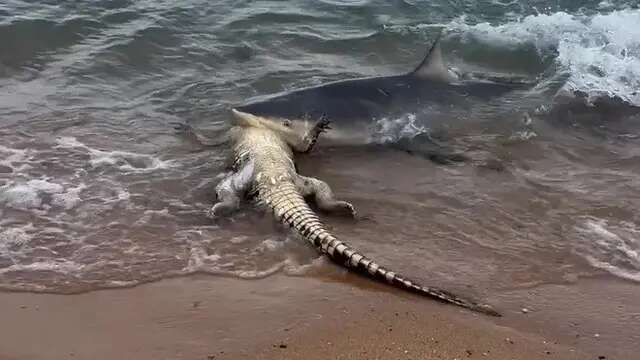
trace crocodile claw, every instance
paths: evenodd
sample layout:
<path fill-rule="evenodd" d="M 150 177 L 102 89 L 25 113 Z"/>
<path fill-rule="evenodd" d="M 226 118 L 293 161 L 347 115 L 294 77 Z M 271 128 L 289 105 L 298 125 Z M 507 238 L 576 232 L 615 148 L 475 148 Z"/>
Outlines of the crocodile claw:
<path fill-rule="evenodd" d="M 331 122 L 324 114 L 316 124 L 315 126 L 316 130 L 320 133 L 325 132 L 331 128 L 330 124 Z"/>

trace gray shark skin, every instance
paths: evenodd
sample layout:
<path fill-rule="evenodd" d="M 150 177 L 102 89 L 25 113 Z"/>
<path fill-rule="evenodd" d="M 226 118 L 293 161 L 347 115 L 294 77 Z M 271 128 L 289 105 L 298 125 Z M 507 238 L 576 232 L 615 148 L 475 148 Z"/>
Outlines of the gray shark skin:
<path fill-rule="evenodd" d="M 444 66 L 439 35 L 425 58 L 416 69 L 406 74 L 345 80 L 274 95 L 264 100 L 236 107 L 238 111 L 266 118 L 294 123 L 301 120 L 316 120 L 320 117 L 325 117 L 331 121 L 334 136 L 327 134 L 329 140 L 336 140 L 342 137 L 348 143 L 368 142 L 371 134 L 363 134 L 364 130 L 371 129 L 372 120 L 412 113 L 420 113 L 432 104 L 447 108 L 468 108 L 478 102 L 485 102 L 527 85 L 520 83 L 468 80 L 460 81 Z"/>

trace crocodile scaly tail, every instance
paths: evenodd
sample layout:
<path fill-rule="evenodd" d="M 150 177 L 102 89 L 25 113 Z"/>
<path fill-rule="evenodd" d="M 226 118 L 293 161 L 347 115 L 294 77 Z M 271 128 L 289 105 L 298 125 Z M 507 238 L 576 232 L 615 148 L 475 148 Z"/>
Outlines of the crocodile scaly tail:
<path fill-rule="evenodd" d="M 278 220 L 292 228 L 306 240 L 337 263 L 378 280 L 384 281 L 394 286 L 425 296 L 456 305 L 492 316 L 501 316 L 498 312 L 488 305 L 478 303 L 461 298 L 447 291 L 418 284 L 399 274 L 385 268 L 360 253 L 347 244 L 339 240 L 328 231 L 314 212 L 310 208 L 294 183 L 286 181 L 280 183 L 276 186 L 263 186 L 258 189 L 259 198 L 271 209 Z"/>

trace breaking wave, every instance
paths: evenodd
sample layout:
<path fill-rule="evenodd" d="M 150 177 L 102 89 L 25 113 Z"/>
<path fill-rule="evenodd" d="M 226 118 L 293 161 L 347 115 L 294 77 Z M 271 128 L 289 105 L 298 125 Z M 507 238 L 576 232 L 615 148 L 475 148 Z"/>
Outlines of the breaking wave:
<path fill-rule="evenodd" d="M 586 217 L 576 228 L 578 235 L 578 241 L 576 245 L 576 251 L 582 256 L 593 266 L 606 271 L 619 277 L 640 282 L 640 230 L 635 224 L 627 222 L 615 222 L 593 217 Z"/>
<path fill-rule="evenodd" d="M 541 62 L 548 56 L 553 57 L 558 67 L 557 71 L 566 73 L 568 77 L 564 89 L 569 92 L 586 94 L 589 102 L 602 97 L 618 98 L 635 106 L 640 106 L 640 28 L 640 9 L 622 9 L 603 14 L 589 15 L 571 14 L 564 12 L 549 14 L 530 15 L 511 22 L 500 24 L 483 23 L 469 24 L 464 16 L 447 25 L 449 36 L 458 39 L 463 45 L 481 44 L 490 48 L 509 49 L 534 46 Z"/>

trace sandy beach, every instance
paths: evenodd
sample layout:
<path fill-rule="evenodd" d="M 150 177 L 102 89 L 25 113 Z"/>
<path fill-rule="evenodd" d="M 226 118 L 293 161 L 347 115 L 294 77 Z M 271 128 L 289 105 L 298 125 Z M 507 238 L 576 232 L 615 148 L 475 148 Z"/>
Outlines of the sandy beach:
<path fill-rule="evenodd" d="M 491 318 L 425 299 L 391 290 L 383 285 L 372 284 L 356 276 L 336 271 L 335 276 L 322 280 L 305 277 L 276 276 L 261 280 L 250 281 L 202 276 L 169 279 L 128 289 L 104 290 L 75 295 L 1 293 L 0 359 L 195 359 L 553 359 L 633 359 L 639 349 L 640 307 L 629 295 L 638 296 L 638 289 L 621 282 L 586 280 L 575 286 L 546 286 L 534 289 L 514 291 L 492 299 L 505 314 L 502 318 Z M 530 308 L 527 314 L 518 308 L 528 299 Z"/>

